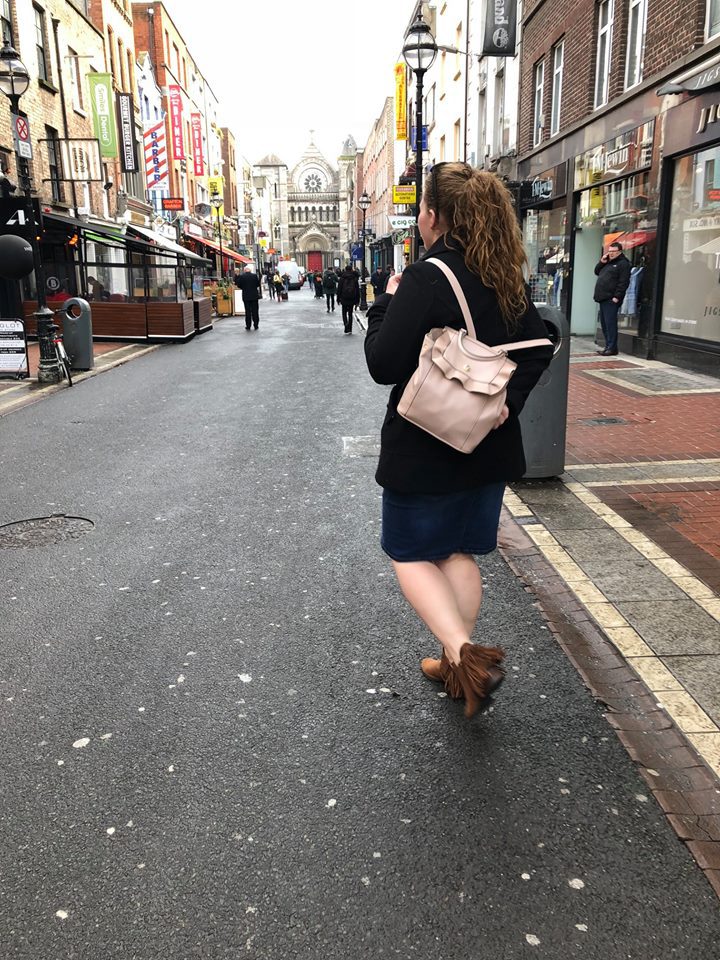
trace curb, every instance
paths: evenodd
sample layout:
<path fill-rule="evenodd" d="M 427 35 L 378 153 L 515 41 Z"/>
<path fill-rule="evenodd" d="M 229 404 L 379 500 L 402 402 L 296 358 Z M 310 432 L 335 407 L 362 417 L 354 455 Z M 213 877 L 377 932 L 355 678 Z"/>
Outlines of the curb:
<path fill-rule="evenodd" d="M 527 593 L 536 596 L 540 612 L 549 629 L 595 699 L 609 709 L 605 717 L 648 785 L 679 839 L 684 842 L 720 899 L 720 791 L 717 777 L 675 724 L 668 712 L 658 705 L 656 696 L 637 675 L 591 617 L 589 612 L 523 529 L 504 507 L 500 527 L 499 550 Z"/>

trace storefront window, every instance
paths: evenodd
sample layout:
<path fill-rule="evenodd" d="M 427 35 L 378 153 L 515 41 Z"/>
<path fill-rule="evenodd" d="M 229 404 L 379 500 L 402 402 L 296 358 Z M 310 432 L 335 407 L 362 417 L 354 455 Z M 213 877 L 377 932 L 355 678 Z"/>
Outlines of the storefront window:
<path fill-rule="evenodd" d="M 177 275 L 177 266 L 175 261 L 171 262 L 164 261 L 159 257 L 154 257 L 148 265 L 148 296 L 150 300 L 156 300 L 174 302 L 185 299 L 185 291 L 180 292 L 178 288 Z"/>
<path fill-rule="evenodd" d="M 536 303 L 546 303 L 560 308 L 563 288 L 566 279 L 569 260 L 565 253 L 566 208 L 564 205 L 555 209 L 527 210 L 523 232 L 524 244 L 529 266 L 528 282 L 530 286 L 532 299 Z"/>
<path fill-rule="evenodd" d="M 720 148 L 712 148 L 677 160 L 675 167 L 661 326 L 662 332 L 717 342 L 720 341 Z"/>

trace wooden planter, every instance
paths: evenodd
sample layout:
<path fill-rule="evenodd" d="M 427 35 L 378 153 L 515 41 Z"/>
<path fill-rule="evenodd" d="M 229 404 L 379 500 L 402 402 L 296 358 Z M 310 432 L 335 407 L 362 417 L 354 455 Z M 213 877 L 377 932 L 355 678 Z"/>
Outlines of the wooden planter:
<path fill-rule="evenodd" d="M 232 295 L 224 296 L 221 291 L 218 291 L 216 298 L 218 316 L 233 316 L 233 306 Z"/>
<path fill-rule="evenodd" d="M 195 332 L 193 301 L 173 302 L 150 301 L 145 304 L 147 316 L 147 335 L 150 340 L 184 340 L 193 336 Z"/>

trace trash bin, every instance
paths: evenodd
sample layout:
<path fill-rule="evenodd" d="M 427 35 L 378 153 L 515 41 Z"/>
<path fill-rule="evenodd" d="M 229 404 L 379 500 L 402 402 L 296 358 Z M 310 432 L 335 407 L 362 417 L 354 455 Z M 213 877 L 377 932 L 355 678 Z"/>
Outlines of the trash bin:
<path fill-rule="evenodd" d="M 94 364 L 92 337 L 91 309 L 89 303 L 82 298 L 74 297 L 65 301 L 61 308 L 65 315 L 63 319 L 63 342 L 73 370 L 89 370 L 93 368 Z"/>
<path fill-rule="evenodd" d="M 520 422 L 527 467 L 524 479 L 535 479 L 555 477 L 563 473 L 565 468 L 566 425 L 568 396 L 570 343 L 568 322 L 561 311 L 546 304 L 535 304 L 547 328 L 549 337 L 555 345 L 553 357 L 527 401 L 520 416 Z"/>

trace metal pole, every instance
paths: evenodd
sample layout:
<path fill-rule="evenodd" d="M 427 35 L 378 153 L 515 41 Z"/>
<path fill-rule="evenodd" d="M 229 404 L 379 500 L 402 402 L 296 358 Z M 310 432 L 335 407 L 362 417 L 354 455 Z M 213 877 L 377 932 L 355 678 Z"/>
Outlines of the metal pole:
<path fill-rule="evenodd" d="M 419 229 L 420 206 L 422 194 L 422 105 L 424 70 L 416 70 L 416 160 L 416 202 L 415 206 L 416 228 L 416 259 L 419 259 L 422 245 L 422 240 Z"/>
<path fill-rule="evenodd" d="M 224 280 L 223 256 L 222 235 L 221 227 L 220 208 L 219 206 L 216 207 L 218 226 L 218 235 L 220 255 L 220 281 Z"/>
<path fill-rule="evenodd" d="M 366 231 L 366 211 L 363 207 L 362 212 L 362 254 L 361 277 L 361 295 L 359 307 L 361 311 L 367 311 L 367 286 L 365 278 L 366 248 L 365 229 Z"/>

